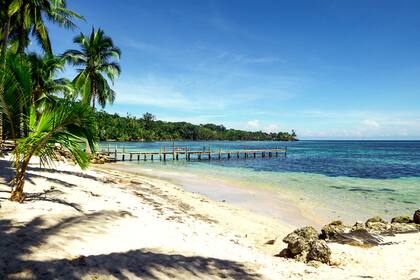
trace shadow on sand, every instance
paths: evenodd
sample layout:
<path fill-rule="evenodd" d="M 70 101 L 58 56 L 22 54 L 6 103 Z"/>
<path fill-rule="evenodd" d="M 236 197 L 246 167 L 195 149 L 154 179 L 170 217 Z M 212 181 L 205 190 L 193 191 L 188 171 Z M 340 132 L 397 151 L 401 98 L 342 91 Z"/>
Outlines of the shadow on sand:
<path fill-rule="evenodd" d="M 194 256 L 187 256 L 172 254 L 165 254 L 142 249 L 108 254 L 83 256 L 73 259 L 56 259 L 49 261 L 30 260 L 30 253 L 38 247 L 43 245 L 49 237 L 57 236 L 64 232 L 71 235 L 66 238 L 82 240 L 84 235 L 93 234 L 103 231 L 108 223 L 131 214 L 127 212 L 103 211 L 90 214 L 67 218 L 53 225 L 39 217 L 22 226 L 14 226 L 11 220 L 4 219 L 0 220 L 0 279 L 18 279 L 22 278 L 37 279 L 81 279 L 89 275 L 96 277 L 107 276 L 111 275 L 118 279 L 129 279 L 136 277 L 143 279 L 165 279 L 169 278 L 190 279 L 220 279 L 225 278 L 250 280 L 261 279 L 261 275 L 247 269 L 243 264 L 232 261 Z M 57 242 L 55 250 L 63 250 Z"/>

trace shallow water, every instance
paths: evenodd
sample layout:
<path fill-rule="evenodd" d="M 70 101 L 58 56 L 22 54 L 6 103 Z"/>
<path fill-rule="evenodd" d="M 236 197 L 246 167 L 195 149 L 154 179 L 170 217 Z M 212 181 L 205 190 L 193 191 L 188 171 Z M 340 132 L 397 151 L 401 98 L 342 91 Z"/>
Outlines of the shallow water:
<path fill-rule="evenodd" d="M 373 215 L 381 215 L 388 218 L 400 214 L 411 214 L 416 209 L 420 208 L 420 141 L 310 141 L 288 142 L 216 142 L 175 142 L 175 147 L 188 147 L 194 149 L 233 149 L 250 149 L 284 147 L 288 147 L 288 155 L 270 158 L 224 159 L 219 160 L 187 162 L 183 161 L 151 162 L 138 161 L 126 162 L 128 169 L 139 170 L 150 170 L 161 177 L 171 178 L 181 184 L 187 184 L 182 175 L 189 174 L 195 176 L 194 183 L 200 185 L 200 180 L 205 181 L 216 179 L 230 185 L 235 185 L 245 188 L 270 190 L 289 199 L 304 209 L 309 210 L 309 215 L 321 215 L 326 218 L 339 218 L 351 221 L 364 219 Z M 172 150 L 172 142 L 136 143 L 118 143 L 119 148 L 125 147 L 126 151 L 159 150 L 163 145 Z M 108 143 L 102 143 L 102 147 L 107 147 Z M 115 143 L 110 143 L 112 150 Z"/>

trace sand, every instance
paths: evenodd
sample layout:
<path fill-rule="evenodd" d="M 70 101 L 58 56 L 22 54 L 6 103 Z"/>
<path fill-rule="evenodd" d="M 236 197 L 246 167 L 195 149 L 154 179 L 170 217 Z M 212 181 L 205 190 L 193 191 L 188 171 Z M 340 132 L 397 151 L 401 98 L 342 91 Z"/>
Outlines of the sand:
<path fill-rule="evenodd" d="M 53 169 L 40 169 L 35 162 L 29 170 L 25 187 L 29 199 L 23 204 L 14 203 L 7 200 L 10 190 L 6 182 L 13 176 L 6 160 L 0 160 L 0 278 L 11 279 L 322 279 L 420 279 L 420 234 L 406 234 L 385 238 L 391 244 L 369 248 L 361 248 L 337 244 L 330 244 L 334 266 L 322 265 L 317 268 L 298 262 L 273 256 L 286 246 L 281 242 L 281 238 L 296 227 L 285 221 L 258 214 L 221 201 L 214 201 L 200 194 L 188 192 L 179 186 L 167 181 L 119 171 L 93 169 L 82 171 L 72 164 L 60 163 Z M 270 240 L 275 240 L 274 245 L 265 244 Z"/>

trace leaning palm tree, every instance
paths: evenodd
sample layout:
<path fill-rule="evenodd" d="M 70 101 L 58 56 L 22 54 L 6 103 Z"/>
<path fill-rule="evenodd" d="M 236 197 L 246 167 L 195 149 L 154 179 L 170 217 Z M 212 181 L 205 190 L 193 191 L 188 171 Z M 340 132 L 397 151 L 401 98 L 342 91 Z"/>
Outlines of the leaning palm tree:
<path fill-rule="evenodd" d="M 119 60 L 121 53 L 120 49 L 114 46 L 112 39 L 104 34 L 103 30 L 99 29 L 96 32 L 93 27 L 89 38 L 82 33 L 78 36 L 74 38 L 74 42 L 80 46 L 81 50 L 72 50 L 66 51 L 63 55 L 70 63 L 79 68 L 79 72 L 73 81 L 75 85 L 80 91 L 82 95 L 82 100 L 87 103 L 91 102 L 94 109 L 95 109 L 96 100 L 103 109 L 107 103 L 113 104 L 116 94 L 111 88 L 108 82 L 107 78 L 113 83 L 115 78 L 120 75 L 121 70 L 119 63 L 114 60 Z"/>
<path fill-rule="evenodd" d="M 42 164 L 51 165 L 53 161 L 58 159 L 56 149 L 58 144 L 64 149 L 70 152 L 74 159 L 81 168 L 86 168 L 89 163 L 89 158 L 85 151 L 83 151 L 81 143 L 87 141 L 90 147 L 94 147 L 95 119 L 93 111 L 88 105 L 71 101 L 67 101 L 63 100 L 59 105 L 44 111 L 38 120 L 34 108 L 30 111 L 29 118 L 29 133 L 27 137 L 18 140 L 16 149 L 19 159 L 19 163 L 16 167 L 16 175 L 13 181 L 14 186 L 11 196 L 12 201 L 22 202 L 25 198 L 23 191 L 25 180 L 25 175 L 32 156 L 38 156 Z"/>
<path fill-rule="evenodd" d="M 84 168 L 89 164 L 88 157 L 81 144 L 85 141 L 94 148 L 95 120 L 93 111 L 88 104 L 79 103 L 66 99 L 44 108 L 41 115 L 37 118 L 37 107 L 31 102 L 33 85 L 31 64 L 26 57 L 9 53 L 6 56 L 5 64 L 0 66 L 0 111 L 5 117 L 7 126 L 15 145 L 13 160 L 16 172 L 13 185 L 11 200 L 22 202 L 24 198 L 23 190 L 25 181 L 25 175 L 30 161 L 33 156 L 38 156 L 43 164 L 50 164 L 57 157 L 55 153 L 56 144 L 69 151 L 80 166 Z M 19 130 L 24 123 L 28 130 L 28 135 L 18 140 L 19 136 Z"/>

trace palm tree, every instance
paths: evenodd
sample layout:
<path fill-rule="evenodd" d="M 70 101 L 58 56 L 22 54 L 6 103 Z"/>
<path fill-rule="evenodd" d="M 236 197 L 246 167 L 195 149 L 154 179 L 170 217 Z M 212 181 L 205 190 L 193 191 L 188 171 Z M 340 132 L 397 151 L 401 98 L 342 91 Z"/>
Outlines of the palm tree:
<path fill-rule="evenodd" d="M 54 102 L 57 96 L 65 98 L 70 98 L 74 97 L 76 91 L 69 80 L 64 78 L 57 78 L 57 74 L 61 71 L 64 71 L 65 61 L 62 57 L 59 57 L 48 54 L 41 56 L 35 53 L 31 53 L 27 56 L 31 65 L 32 73 L 32 102 L 35 107 L 36 104 L 39 108 L 40 103 L 43 103 Z"/>
<path fill-rule="evenodd" d="M 104 75 L 113 83 L 115 78 L 120 75 L 120 64 L 114 60 L 119 60 L 121 53 L 120 49 L 114 46 L 112 39 L 104 34 L 104 30 L 98 29 L 96 32 L 93 27 L 89 38 L 82 33 L 78 36 L 74 38 L 74 42 L 80 46 L 81 50 L 72 50 L 66 51 L 63 55 L 70 63 L 77 67 L 80 67 L 79 72 L 73 81 L 77 89 L 81 90 L 82 98 L 86 103 L 92 102 L 92 107 L 95 109 L 96 100 L 103 109 L 107 103 L 113 104 L 116 94 L 110 87 L 107 80 Z"/>
<path fill-rule="evenodd" d="M 84 140 L 92 147 L 94 147 L 95 120 L 93 111 L 87 104 L 77 103 L 72 100 L 63 99 L 59 102 L 44 108 L 41 115 L 37 118 L 37 107 L 32 103 L 32 71 L 30 61 L 24 56 L 9 53 L 6 56 L 5 64 L 0 66 L 0 108 L 0 112 L 4 114 L 11 136 L 15 143 L 14 156 L 14 165 L 16 172 L 13 182 L 13 188 L 10 200 L 21 202 L 24 200 L 23 188 L 25 181 L 25 174 L 32 156 L 36 155 L 40 157 L 41 162 L 48 164 L 56 157 L 55 151 L 56 143 L 60 144 L 62 148 L 67 150 L 71 153 L 78 164 L 84 169 L 89 164 L 88 157 L 80 145 Z M 24 122 L 28 129 L 28 135 L 18 140 L 20 128 Z"/>
<path fill-rule="evenodd" d="M 80 15 L 66 8 L 66 0 L 0 0 L 2 7 L 2 12 L 0 15 L 1 22 L 4 23 L 0 28 L 2 35 L 2 52 L 4 53 L 10 39 L 16 52 L 22 53 L 29 44 L 29 39 L 30 35 L 34 36 L 45 52 L 51 54 L 52 50 L 47 28 L 45 23 L 45 19 L 66 28 L 74 28 L 73 19 L 84 19 Z"/>
<path fill-rule="evenodd" d="M 57 160 L 56 148 L 57 143 L 63 148 L 69 151 L 79 166 L 84 169 L 89 165 L 89 157 L 81 148 L 82 141 L 87 141 L 90 147 L 94 147 L 95 120 L 93 110 L 86 104 L 72 102 L 63 100 L 60 104 L 44 111 L 38 120 L 34 108 L 30 111 L 29 118 L 29 133 L 27 137 L 18 140 L 18 144 L 16 148 L 19 158 L 19 163 L 16 167 L 16 175 L 13 181 L 14 187 L 11 196 L 12 201 L 22 202 L 25 198 L 23 191 L 25 180 L 25 175 L 30 161 L 33 155 L 38 156 L 43 164 L 51 165 L 53 160 Z"/>

